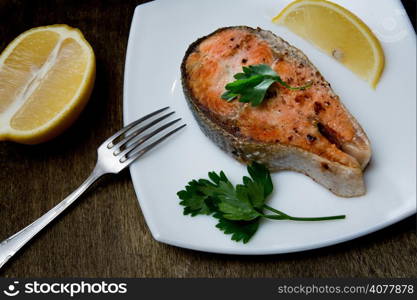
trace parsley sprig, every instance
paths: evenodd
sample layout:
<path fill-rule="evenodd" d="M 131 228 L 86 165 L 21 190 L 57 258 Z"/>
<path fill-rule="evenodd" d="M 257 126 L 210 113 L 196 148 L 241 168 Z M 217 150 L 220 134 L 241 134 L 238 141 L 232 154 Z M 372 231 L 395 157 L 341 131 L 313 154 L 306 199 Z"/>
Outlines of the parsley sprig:
<path fill-rule="evenodd" d="M 253 107 L 261 104 L 265 98 L 268 89 L 274 82 L 278 82 L 285 87 L 292 90 L 303 90 L 310 87 L 313 83 L 311 82 L 304 86 L 298 87 L 292 87 L 282 80 L 278 74 L 268 65 L 264 64 L 257 64 L 259 65 L 243 66 L 243 73 L 238 73 L 234 75 L 235 81 L 227 84 L 225 87 L 227 91 L 220 97 L 229 102 L 239 97 L 239 101 L 245 103 L 251 103 Z"/>
<path fill-rule="evenodd" d="M 210 172 L 208 174 L 209 179 L 202 179 L 190 181 L 184 190 L 179 191 L 177 195 L 181 199 L 180 204 L 184 206 L 184 215 L 211 215 L 219 220 L 216 226 L 226 234 L 231 234 L 234 241 L 247 243 L 256 232 L 259 226 L 259 222 L 261 218 L 265 218 L 273 220 L 314 221 L 318 221 L 344 219 L 346 215 L 342 215 L 323 217 L 294 217 L 264 204 L 273 191 L 273 185 L 270 174 L 266 167 L 257 163 L 252 163 L 247 169 L 250 176 L 243 176 L 243 184 L 233 185 L 222 171 L 220 173 Z M 265 214 L 263 210 L 266 210 L 274 214 Z"/>

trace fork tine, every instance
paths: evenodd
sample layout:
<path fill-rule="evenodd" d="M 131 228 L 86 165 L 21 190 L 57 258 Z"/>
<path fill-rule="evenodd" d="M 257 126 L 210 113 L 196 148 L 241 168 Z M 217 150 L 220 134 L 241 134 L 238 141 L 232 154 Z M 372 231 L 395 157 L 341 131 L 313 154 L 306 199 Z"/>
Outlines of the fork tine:
<path fill-rule="evenodd" d="M 128 154 L 136 149 L 136 147 L 142 144 L 155 135 L 160 132 L 171 126 L 181 120 L 181 118 L 172 121 L 158 128 L 146 135 L 127 147 L 127 148 L 120 152 L 118 148 L 114 153 L 114 155 L 119 155 L 123 156 Z"/>
<path fill-rule="evenodd" d="M 154 142 L 150 144 L 138 152 L 135 153 L 135 154 L 128 158 L 123 157 L 119 159 L 120 162 L 126 165 L 128 165 L 134 161 L 153 148 L 159 144 L 173 134 L 186 126 L 186 124 L 184 124 L 169 132 Z"/>
<path fill-rule="evenodd" d="M 109 149 L 113 147 L 113 143 L 111 142 L 115 141 L 113 140 L 120 136 L 124 133 L 138 124 L 158 114 L 163 111 L 167 110 L 170 107 L 168 106 L 153 112 L 129 124 L 114 134 L 109 138 L 105 141 L 104 140 L 103 144 L 107 144 L 107 148 L 109 148 Z"/>
<path fill-rule="evenodd" d="M 120 154 L 120 147 L 121 147 L 130 141 L 135 137 L 139 135 L 139 134 L 152 127 L 161 121 L 167 118 L 176 112 L 171 112 L 167 114 L 166 114 L 161 117 L 160 117 L 146 125 L 139 128 L 132 133 L 127 136 L 116 144 L 117 145 L 112 146 L 112 148 L 115 148 L 115 154 L 116 156 L 119 152 Z"/>

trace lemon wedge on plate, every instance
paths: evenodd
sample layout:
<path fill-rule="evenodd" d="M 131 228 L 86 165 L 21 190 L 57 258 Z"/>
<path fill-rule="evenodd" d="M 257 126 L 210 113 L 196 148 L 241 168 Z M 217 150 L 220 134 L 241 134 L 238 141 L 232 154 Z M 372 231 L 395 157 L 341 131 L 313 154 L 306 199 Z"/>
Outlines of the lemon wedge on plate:
<path fill-rule="evenodd" d="M 360 77 L 370 83 L 373 88 L 375 88 L 379 80 L 384 68 L 384 53 L 380 43 L 373 33 L 365 23 L 351 12 L 343 7 L 330 1 L 322 0 L 298 0 L 291 3 L 280 12 L 273 20 L 273 22 L 287 27 L 293 32 L 307 40 L 340 62 Z"/>
<path fill-rule="evenodd" d="M 80 31 L 65 25 L 54 25 L 31 29 L 23 33 L 10 43 L 0 56 L 0 140 L 9 140 L 26 144 L 35 144 L 46 141 L 58 135 L 72 124 L 85 106 L 91 93 L 95 76 L 95 58 L 93 50 Z"/>

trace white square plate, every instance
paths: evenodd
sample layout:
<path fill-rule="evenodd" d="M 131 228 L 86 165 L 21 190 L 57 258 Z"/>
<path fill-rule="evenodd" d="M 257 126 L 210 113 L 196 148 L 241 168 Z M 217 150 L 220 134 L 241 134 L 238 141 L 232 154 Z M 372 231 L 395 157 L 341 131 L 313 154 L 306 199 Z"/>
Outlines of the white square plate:
<path fill-rule="evenodd" d="M 373 90 L 349 71 L 305 41 L 284 28 L 273 24 L 270 20 L 291 0 L 212 0 L 208 1 L 184 0 L 158 0 L 137 7 L 132 22 L 126 61 L 124 84 L 124 120 L 125 124 L 161 107 L 171 106 L 188 125 L 183 131 L 132 165 L 130 171 L 140 205 L 153 236 L 158 241 L 182 247 L 211 252 L 237 254 L 267 254 L 292 252 L 321 247 L 352 239 L 387 226 L 415 213 L 416 209 L 416 36 L 400 0 L 333 0 L 353 12 L 366 22 L 381 40 L 386 56 L 386 67 L 377 89 Z M 280 172 L 273 174 L 275 192 L 269 201 L 270 205 L 293 215 L 302 216 L 347 215 L 346 220 L 318 222 L 263 221 L 258 231 L 248 244 L 234 242 L 215 227 L 216 222 L 214 218 L 206 216 L 191 217 L 183 215 L 183 210 L 176 195 L 191 179 L 207 177 L 207 172 L 223 170 L 236 185 L 246 173 L 246 168 L 224 153 L 202 133 L 187 106 L 182 90 L 180 78 L 180 64 L 188 46 L 199 37 L 204 36 L 222 26 L 243 25 L 271 30 L 305 53 L 331 84 L 333 88 L 367 133 L 373 147 L 373 161 L 365 173 L 368 193 L 362 197 L 350 199 L 339 198 L 304 175 L 292 172 Z"/>

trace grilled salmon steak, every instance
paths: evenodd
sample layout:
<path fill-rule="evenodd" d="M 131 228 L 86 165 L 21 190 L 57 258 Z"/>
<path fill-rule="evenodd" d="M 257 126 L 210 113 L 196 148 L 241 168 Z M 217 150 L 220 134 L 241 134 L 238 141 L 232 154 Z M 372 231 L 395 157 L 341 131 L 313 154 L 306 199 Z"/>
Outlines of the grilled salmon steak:
<path fill-rule="evenodd" d="M 363 195 L 365 191 L 363 172 L 371 157 L 370 143 L 363 129 L 348 111 L 317 69 L 302 52 L 271 32 L 260 29 L 241 26 L 222 28 L 207 36 L 199 39 L 188 48 L 181 66 L 183 90 L 188 103 L 203 132 L 221 148 L 240 161 L 246 163 L 253 161 L 265 164 L 271 171 L 284 170 L 292 170 L 304 173 L 337 195 L 345 197 L 353 197 Z M 308 81 L 312 83 L 311 87 L 301 90 L 292 90 L 276 83 L 270 87 L 262 104 L 255 107 L 248 103 L 242 103 L 237 100 L 228 102 L 221 98 L 226 84 L 235 80 L 232 76 L 242 71 L 242 66 L 267 64 L 286 82 L 293 86 L 304 86 Z"/>

